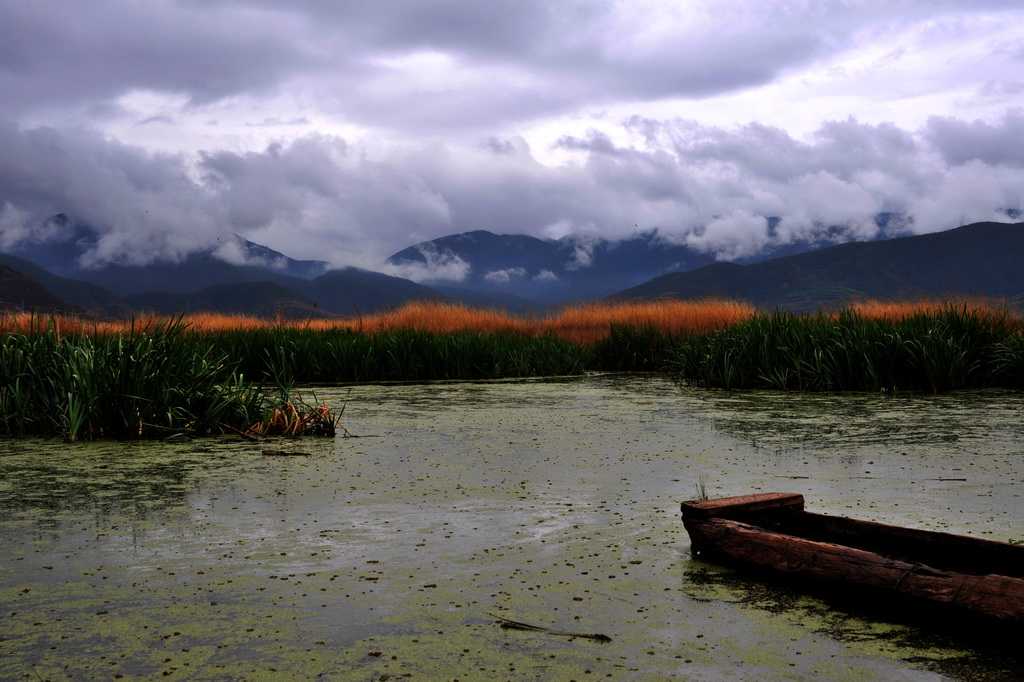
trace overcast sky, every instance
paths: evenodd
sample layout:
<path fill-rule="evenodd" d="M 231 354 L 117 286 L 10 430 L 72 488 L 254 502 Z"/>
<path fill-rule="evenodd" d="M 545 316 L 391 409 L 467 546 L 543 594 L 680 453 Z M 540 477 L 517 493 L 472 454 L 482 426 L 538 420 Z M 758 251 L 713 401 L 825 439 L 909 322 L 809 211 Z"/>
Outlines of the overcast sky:
<path fill-rule="evenodd" d="M 913 219 L 905 228 L 919 234 L 1004 216 L 1024 203 L 1024 3 L 1017 0 L 509 0 L 2 0 L 0 9 L 0 251 L 54 236 L 47 218 L 59 212 L 92 225 L 103 236 L 87 261 L 143 263 L 159 257 L 179 258 L 234 232 L 294 256 L 377 269 L 388 255 L 415 242 L 476 229 L 550 237 L 617 238 L 649 229 L 727 259 L 749 255 L 771 242 L 813 237 L 823 225 L 840 226 L 844 240 L 872 237 L 876 213 L 891 210 Z M 765 216 L 782 217 L 778 232 L 768 233 Z"/>

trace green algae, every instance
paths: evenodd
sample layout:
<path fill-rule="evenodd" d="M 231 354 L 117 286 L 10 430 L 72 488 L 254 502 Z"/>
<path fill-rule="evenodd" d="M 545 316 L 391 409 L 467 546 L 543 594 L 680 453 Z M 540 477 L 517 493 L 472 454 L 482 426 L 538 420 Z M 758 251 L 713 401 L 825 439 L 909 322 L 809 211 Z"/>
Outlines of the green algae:
<path fill-rule="evenodd" d="M 178 676 L 193 679 L 554 679 L 876 679 L 996 678 L 1024 672 L 1019 661 L 901 625 L 847 613 L 826 602 L 691 559 L 676 503 L 691 496 L 701 474 L 715 495 L 776 488 L 804 492 L 814 509 L 1009 539 L 1024 537 L 1018 489 L 1021 478 L 1020 394 L 992 392 L 918 400 L 855 395 L 849 404 L 835 397 L 682 391 L 670 382 L 651 377 L 594 376 L 570 380 L 357 387 L 317 396 L 349 401 L 345 421 L 360 438 L 275 443 L 311 453 L 303 458 L 263 458 L 261 445 L 223 440 L 182 443 L 66 445 L 48 441 L 0 442 L 0 605 L 0 679 Z M 501 628 L 495 615 L 560 631 L 607 634 L 611 643 Z M 941 422 L 931 435 L 919 425 Z"/>

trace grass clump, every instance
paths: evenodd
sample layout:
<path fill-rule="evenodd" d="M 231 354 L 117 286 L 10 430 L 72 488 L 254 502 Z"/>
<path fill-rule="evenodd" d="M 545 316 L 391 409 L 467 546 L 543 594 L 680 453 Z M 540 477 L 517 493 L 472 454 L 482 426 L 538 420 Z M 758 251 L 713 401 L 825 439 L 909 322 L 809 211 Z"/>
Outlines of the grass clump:
<path fill-rule="evenodd" d="M 721 331 L 688 337 L 675 346 L 672 360 L 673 370 L 686 384 L 730 389 L 753 388 L 811 391 L 918 391 L 937 392 L 991 386 L 1020 387 L 1021 383 L 1021 344 L 1019 327 L 1006 316 L 994 316 L 951 306 L 936 312 L 917 312 L 895 320 L 888 317 L 868 318 L 851 308 L 834 315 L 803 316 L 782 312 L 752 318 Z"/>
<path fill-rule="evenodd" d="M 190 436 L 243 430 L 264 422 L 280 405 L 278 399 L 246 380 L 231 360 L 190 332 L 181 322 L 171 322 L 149 331 L 99 335 L 62 335 L 53 323 L 41 324 L 34 334 L 8 334 L 0 344 L 0 434 L 17 436 L 61 434 L 68 441 L 103 438 L 158 438 L 181 434 Z"/>
<path fill-rule="evenodd" d="M 584 360 L 581 349 L 551 335 L 533 337 L 519 333 L 505 332 L 493 334 L 471 331 L 436 333 L 413 329 L 403 329 L 366 333 L 340 327 L 321 330 L 280 327 L 224 332 L 205 336 L 212 347 L 237 361 L 240 371 L 257 380 L 279 383 L 346 383 L 392 381 L 471 380 L 575 374 L 583 372 Z"/>
<path fill-rule="evenodd" d="M 269 324 L 245 318 L 199 317 L 189 320 L 88 323 L 75 319 L 8 316 L 0 322 L 0 435 L 61 434 L 68 440 L 103 438 L 151 438 L 231 432 L 257 437 L 270 434 L 334 434 L 340 425 L 328 407 L 304 403 L 285 388 L 300 383 L 348 383 L 394 381 L 471 380 L 580 374 L 585 371 L 669 371 L 690 385 L 731 389 L 758 388 L 809 391 L 943 391 L 990 386 L 1024 388 L 1024 341 L 1019 320 L 989 305 L 884 304 L 863 302 L 834 314 L 800 315 L 785 312 L 757 315 L 749 306 L 719 301 L 588 304 L 559 310 L 545 317 L 517 316 L 438 303 L 413 304 L 387 315 L 345 321 Z M 261 386 L 279 387 L 268 394 Z"/>

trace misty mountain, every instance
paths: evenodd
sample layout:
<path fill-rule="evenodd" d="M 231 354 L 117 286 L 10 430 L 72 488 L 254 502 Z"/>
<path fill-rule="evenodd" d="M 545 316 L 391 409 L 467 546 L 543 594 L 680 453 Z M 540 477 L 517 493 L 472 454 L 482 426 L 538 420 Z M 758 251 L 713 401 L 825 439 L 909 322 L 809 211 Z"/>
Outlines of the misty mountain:
<path fill-rule="evenodd" d="M 92 283 L 121 296 L 153 291 L 176 292 L 183 293 L 217 285 L 269 281 L 288 287 L 296 280 L 310 279 L 326 272 L 329 266 L 326 262 L 293 259 L 267 247 L 253 243 L 236 235 L 216 248 L 197 252 L 180 261 L 159 261 L 142 266 L 114 264 L 93 268 L 82 267 L 81 261 L 98 243 L 97 233 L 86 224 L 72 222 L 66 215 L 58 214 L 48 221 L 54 236 L 45 240 L 22 243 L 9 254 L 24 259 L 55 275 Z"/>
<path fill-rule="evenodd" d="M 409 247 L 392 255 L 387 262 L 403 272 L 416 273 L 435 290 L 472 302 L 494 301 L 496 296 L 512 296 L 544 304 L 601 297 L 671 271 L 692 269 L 714 262 L 713 256 L 667 242 L 653 232 L 620 241 L 597 240 L 589 241 L 569 237 L 558 240 L 544 239 L 523 235 L 500 235 L 480 230 L 443 237 Z M 442 270 L 460 277 L 432 278 L 432 274 Z"/>
<path fill-rule="evenodd" d="M 282 316 L 289 319 L 333 315 L 369 314 L 384 308 L 397 307 L 411 300 L 433 299 L 440 295 L 435 291 L 411 281 L 375 272 L 353 268 L 332 270 L 310 280 L 280 276 L 277 281 L 248 279 L 252 274 L 250 268 L 238 273 L 231 273 L 232 266 L 225 264 L 219 270 L 236 280 L 189 291 L 148 291 L 124 296 L 124 301 L 135 309 L 165 314 L 180 312 L 213 311 L 269 317 Z M 161 273 L 173 273 L 172 266 L 160 265 Z"/>
<path fill-rule="evenodd" d="M 329 270 L 326 262 L 293 259 L 272 249 L 238 237 L 216 249 L 200 252 L 178 262 L 163 261 L 141 266 L 111 264 L 96 268 L 84 268 L 80 265 L 83 255 L 96 246 L 96 233 L 87 226 L 72 223 L 62 214 L 50 219 L 61 237 L 18 247 L 17 255 L 0 254 L 0 261 L 73 304 L 101 315 L 124 317 L 140 313 L 175 314 L 185 312 L 211 311 L 272 317 L 280 315 L 287 318 L 368 313 L 414 300 L 438 297 L 438 293 L 415 282 L 356 268 Z M 42 295 L 34 304 L 42 309 L 51 303 Z"/>
<path fill-rule="evenodd" d="M 745 300 L 763 307 L 808 311 L 833 308 L 855 298 L 910 299 L 951 295 L 979 295 L 1024 301 L 1024 223 L 1009 224 L 988 222 L 963 226 L 950 231 L 871 242 L 846 243 L 811 252 L 750 264 L 718 263 L 691 271 L 667 274 L 618 293 L 614 298 L 635 299 L 720 297 Z"/>
<path fill-rule="evenodd" d="M 979 294 L 1011 298 L 1024 295 L 1020 263 L 1024 262 L 1021 224 L 980 223 L 941 233 L 838 245 L 757 262 L 716 264 L 711 257 L 650 233 L 619 242 L 543 239 L 478 231 L 427 241 L 394 254 L 390 263 L 399 273 L 449 273 L 444 285 L 428 287 L 410 280 L 355 268 L 318 272 L 324 265 L 316 261 L 296 261 L 270 249 L 240 239 L 226 252 L 200 254 L 178 263 L 156 263 L 146 267 L 112 266 L 86 271 L 76 264 L 90 237 L 84 232 L 49 251 L 46 263 L 88 277 L 88 282 L 63 276 L 18 256 L 0 255 L 0 262 L 38 283 L 37 290 L 23 281 L 8 286 L 18 300 L 7 305 L 42 309 L 69 304 L 105 316 L 125 317 L 142 312 L 175 313 L 210 311 L 293 318 L 368 313 L 414 300 L 449 297 L 469 303 L 518 311 L 540 309 L 553 302 L 601 298 L 614 294 L 622 298 L 693 297 L 718 296 L 747 300 L 762 306 L 806 310 L 837 305 L 858 297 L 905 298 L 951 294 Z M 237 266 L 220 258 L 226 255 L 247 263 Z M 811 248 L 807 243 L 786 246 L 792 250 Z"/>
<path fill-rule="evenodd" d="M 671 272 L 693 270 L 716 263 L 715 255 L 666 239 L 655 230 L 618 241 L 573 237 L 544 239 L 523 235 L 501 235 L 480 230 L 443 237 L 409 247 L 392 255 L 387 262 L 412 278 L 428 283 L 433 289 L 466 301 L 486 305 L 503 297 L 514 296 L 507 301 L 514 307 L 600 298 Z M 819 226 L 814 240 L 792 240 L 781 246 L 765 247 L 758 254 L 735 261 L 746 263 L 810 251 L 845 240 L 845 228 Z M 891 237 L 906 228 L 902 217 L 891 212 L 875 215 L 876 239 Z M 766 225 L 769 238 L 777 235 L 781 219 L 768 217 Z M 774 244 L 783 240 L 769 239 Z"/>
<path fill-rule="evenodd" d="M 228 262 L 210 253 L 194 254 L 180 262 L 157 262 L 142 266 L 109 265 L 99 268 L 70 268 L 67 276 L 96 284 L 120 295 L 125 295 L 151 291 L 162 291 L 183 293 L 219 285 L 267 281 L 291 288 L 296 284 L 326 271 L 326 264 L 313 261 L 296 261 L 268 248 L 239 239 L 237 249 L 247 254 L 259 254 L 239 264 Z"/>
<path fill-rule="evenodd" d="M 101 286 L 121 296 L 157 291 L 172 293 L 188 293 L 215 286 L 232 285 L 260 282 L 271 282 L 289 288 L 306 280 L 264 267 L 232 264 L 210 255 L 191 257 L 180 262 L 157 262 L 142 266 L 109 265 L 94 269 L 79 268 L 71 271 L 70 277 Z"/>
<path fill-rule="evenodd" d="M 167 314 L 179 312 L 212 311 L 270 317 L 281 316 L 288 319 L 334 315 L 368 314 L 386 308 L 397 307 L 409 301 L 438 298 L 439 294 L 431 289 L 411 281 L 357 268 L 345 268 L 331 271 L 310 280 L 291 278 L 278 282 L 264 280 L 224 283 L 187 292 L 158 291 L 126 295 L 123 300 L 134 308 Z"/>
<path fill-rule="evenodd" d="M 437 298 L 438 292 L 412 281 L 356 268 L 324 271 L 324 264 L 316 261 L 296 261 L 266 247 L 244 241 L 246 252 L 266 263 L 277 264 L 276 268 L 248 265 L 232 265 L 210 254 L 196 256 L 177 263 L 157 263 L 147 266 L 111 266 L 95 269 L 77 268 L 75 249 L 60 243 L 46 261 L 63 270 L 79 275 L 81 279 L 60 276 L 27 259 L 0 253 L 0 264 L 6 265 L 37 286 L 34 290 L 26 284 L 10 285 L 11 292 L 20 292 L 10 309 L 70 310 L 69 306 L 104 316 L 128 317 L 134 314 L 154 313 L 164 315 L 204 311 L 272 317 L 281 316 L 288 319 L 337 315 L 367 314 L 410 301 Z M 307 279 L 286 272 L 319 275 Z"/>

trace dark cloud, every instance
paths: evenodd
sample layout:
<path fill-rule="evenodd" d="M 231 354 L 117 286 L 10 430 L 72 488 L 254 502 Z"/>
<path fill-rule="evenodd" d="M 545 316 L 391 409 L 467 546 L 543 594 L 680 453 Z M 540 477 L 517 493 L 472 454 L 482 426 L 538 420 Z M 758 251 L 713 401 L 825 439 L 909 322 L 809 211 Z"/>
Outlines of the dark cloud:
<path fill-rule="evenodd" d="M 545 2 L 540 0 L 498 3 L 469 0 L 391 0 L 379 2 L 337 2 L 325 0 L 173 1 L 154 3 L 111 0 L 98 3 L 50 3 L 4 2 L 0 8 L 0 106 L 9 116 L 64 107 L 80 112 L 134 91 L 173 92 L 194 106 L 240 95 L 263 95 L 283 89 L 298 96 L 313 92 L 318 106 L 362 124 L 422 131 L 442 131 L 520 121 L 619 102 L 672 98 L 700 98 L 754 87 L 855 44 L 865 34 L 884 32 L 899 22 L 968 13 L 956 4 L 938 1 L 892 5 L 872 3 L 781 3 L 745 0 L 686 3 Z M 970 13 L 1013 7 L 1001 2 L 973 2 Z"/>
<path fill-rule="evenodd" d="M 4 2 L 0 9 L 0 90 L 5 93 L 0 106 L 9 116 L 46 107 L 61 107 L 110 100 L 134 90 L 150 90 L 183 94 L 194 103 L 208 102 L 239 93 L 266 91 L 299 69 L 315 68 L 320 61 L 310 49 L 287 36 L 288 22 L 279 17 L 228 6 L 190 9 L 175 3 L 144 3 L 121 1 L 89 3 L 50 3 Z"/>
<path fill-rule="evenodd" d="M 664 17 L 650 11 L 623 17 L 623 6 L 610 3 L 481 3 L 465 0 L 425 3 L 393 2 L 386 13 L 369 4 L 358 8 L 326 9 L 317 3 L 303 5 L 308 12 L 323 13 L 360 36 L 364 46 L 363 57 L 376 65 L 367 80 L 335 103 L 338 109 L 355 118 L 406 129 L 439 130 L 528 119 L 565 113 L 582 105 L 599 106 L 613 102 L 674 97 L 704 97 L 768 82 L 782 71 L 812 59 L 824 47 L 815 27 L 804 24 L 781 25 L 771 21 L 770 12 L 741 11 L 732 23 L 699 10 L 694 16 Z M 406 74 L 410 64 L 385 60 L 423 52 L 448 59 L 437 59 L 431 79 Z"/>
<path fill-rule="evenodd" d="M 1024 111 L 1018 110 L 1009 114 L 1001 121 L 995 124 L 977 120 L 969 122 L 947 117 L 934 117 L 928 120 L 927 136 L 932 145 L 940 152 L 947 163 L 955 165 L 978 161 L 988 164 L 1001 164 L 1024 167 Z"/>
<path fill-rule="evenodd" d="M 689 2 L 410 0 L 201 0 L 45 2 L 0 2 L 0 134 L 0 248 L 52 238 L 62 227 L 50 218 L 60 212 L 93 226 L 99 236 L 88 262 L 146 262 L 209 247 L 235 232 L 296 256 L 374 267 L 395 250 L 442 235 L 478 229 L 556 237 L 576 235 L 582 268 L 593 240 L 657 229 L 665 237 L 732 259 L 795 240 L 860 239 L 876 235 L 878 212 L 903 213 L 906 227 L 924 233 L 1022 208 L 1024 115 L 1013 109 L 1021 89 L 1019 40 L 1005 28 L 1021 21 L 1019 0 L 794 2 L 767 0 L 696 0 Z M 899 113 L 915 107 L 937 115 L 908 124 L 883 123 L 876 107 Z M 430 269 L 457 277 L 467 264 L 430 253 Z M 934 68 L 935 44 L 955 46 L 939 71 Z M 760 116 L 763 92 L 776 111 L 773 126 Z M 787 128 L 789 116 L 804 118 L 805 136 Z M 818 106 L 843 111 L 823 123 Z M 987 113 L 974 122 L 959 117 L 967 110 Z M 715 117 L 752 122 L 735 127 Z"/>
<path fill-rule="evenodd" d="M 158 259 L 176 260 L 215 243 L 217 236 L 228 233 L 224 213 L 216 201 L 189 179 L 186 163 L 178 156 L 151 153 L 84 131 L 59 131 L 47 128 L 22 131 L 10 124 L 0 126 L 0 202 L 9 217 L 0 239 L 7 250 L 34 236 L 55 237 L 58 227 L 49 222 L 55 214 L 64 213 L 97 228 L 99 238 L 83 264 L 114 262 L 141 264 Z M 12 215 L 20 218 L 18 226 L 12 222 Z M 45 226 L 45 235 L 37 234 Z"/>
<path fill-rule="evenodd" d="M 949 156 L 965 135 L 1013 137 L 1021 122 L 1015 115 L 992 127 L 944 120 L 913 134 L 887 125 L 867 125 L 854 120 L 830 122 L 804 141 L 782 131 L 754 124 L 730 130 L 681 121 L 632 120 L 630 126 L 647 134 L 645 148 L 623 147 L 599 132 L 558 142 L 580 158 L 579 163 L 554 166 L 539 163 L 521 138 L 491 139 L 475 149 L 435 143 L 376 149 L 331 136 L 314 135 L 252 153 L 209 152 L 192 168 L 184 155 L 154 154 L 89 133 L 47 129 L 21 130 L 8 124 L 0 132 L 0 244 L 9 249 L 21 240 L 41 240 L 54 236 L 50 217 L 61 212 L 92 225 L 101 237 L 86 261 L 143 263 L 160 258 L 178 259 L 235 232 L 294 256 L 374 268 L 400 248 L 440 236 L 479 229 L 551 237 L 577 235 L 580 267 L 586 266 L 588 239 L 621 238 L 656 228 L 663 237 L 728 259 L 749 256 L 764 248 L 800 240 L 825 243 L 877 236 L 876 215 L 888 211 L 906 216 L 903 228 L 925 233 L 983 219 L 1000 219 L 1005 209 L 1022 209 L 1022 165 Z M 457 277 L 466 267 L 443 254 L 432 254 L 432 267 Z M 768 217 L 780 219 L 770 231 Z"/>

